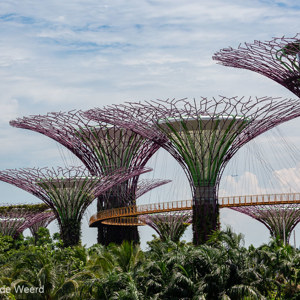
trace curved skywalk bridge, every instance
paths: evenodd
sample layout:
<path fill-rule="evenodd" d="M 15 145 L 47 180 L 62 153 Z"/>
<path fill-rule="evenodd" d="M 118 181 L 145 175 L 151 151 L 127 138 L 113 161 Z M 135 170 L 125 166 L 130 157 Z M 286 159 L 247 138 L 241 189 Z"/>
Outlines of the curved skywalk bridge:
<path fill-rule="evenodd" d="M 192 209 L 192 200 L 179 200 L 181 201 L 165 202 L 148 204 L 124 207 L 111 209 L 99 212 L 93 215 L 90 219 L 89 226 L 91 227 L 95 227 L 100 223 L 108 225 L 133 226 L 136 225 L 146 225 L 137 217 L 141 215 L 159 213 L 190 210 Z M 223 197 L 219 197 L 219 208 L 225 208 L 244 206 L 272 205 L 281 204 L 300 204 L 300 193 L 287 193 L 283 194 L 275 194 L 253 195 Z"/>

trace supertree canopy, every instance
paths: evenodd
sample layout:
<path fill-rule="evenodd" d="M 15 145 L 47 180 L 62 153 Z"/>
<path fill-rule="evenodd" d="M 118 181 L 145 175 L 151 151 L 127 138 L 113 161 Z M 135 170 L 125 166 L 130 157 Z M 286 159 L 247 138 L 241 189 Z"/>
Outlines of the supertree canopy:
<path fill-rule="evenodd" d="M 149 191 L 155 188 L 160 186 L 171 182 L 171 180 L 163 179 L 141 179 L 138 184 L 137 186 L 135 195 L 136 199 L 140 197 Z"/>
<path fill-rule="evenodd" d="M 3 235 L 9 235 L 15 238 L 25 230 L 40 220 L 41 216 L 45 211 L 49 210 L 49 207 L 45 204 L 20 204 L 16 205 L 4 205 L 0 206 L 0 233 Z"/>
<path fill-rule="evenodd" d="M 218 61 L 221 65 L 251 70 L 261 74 L 270 78 L 277 82 L 288 89 L 300 98 L 300 37 L 298 33 L 295 37 L 291 38 L 284 37 L 280 38 L 275 38 L 272 40 L 263 42 L 259 41 L 255 41 L 252 43 L 245 43 L 240 45 L 237 49 L 230 48 L 225 48 L 214 54 L 213 59 Z"/>
<path fill-rule="evenodd" d="M 245 214 L 257 220 L 265 225 L 269 230 L 272 237 L 281 239 L 284 242 L 288 243 L 292 232 L 295 227 L 300 221 L 300 213 L 299 204 L 277 204 L 273 205 L 260 205 L 248 206 L 232 207 L 231 209 Z"/>
<path fill-rule="evenodd" d="M 240 147 L 252 139 L 277 125 L 294 118 L 300 116 L 300 103 L 296 100 L 266 97 L 260 98 L 232 98 L 221 97 L 210 99 L 206 98 L 190 101 L 186 99 L 176 100 L 159 100 L 142 103 L 131 103 L 115 106 L 110 106 L 103 109 L 93 109 L 86 112 L 89 118 L 101 119 L 132 130 L 156 142 L 169 152 L 182 166 L 190 182 L 193 196 L 193 221 L 194 243 L 199 244 L 207 240 L 212 231 L 217 228 L 219 211 L 217 197 L 218 187 L 223 170 L 227 163 Z"/>
<path fill-rule="evenodd" d="M 39 218 L 36 219 L 34 223 L 30 226 L 29 225 L 29 229 L 33 237 L 36 237 L 37 235 L 38 230 L 42 227 L 46 228 L 51 222 L 55 220 L 55 215 L 51 209 L 46 210 L 46 211 L 39 213 Z"/>
<path fill-rule="evenodd" d="M 113 173 L 104 175 L 91 176 L 87 169 L 82 167 L 71 167 L 67 169 L 39 168 L 12 169 L 0 171 L 0 180 L 16 186 L 32 194 L 40 199 L 51 208 L 58 222 L 62 239 L 65 246 L 77 245 L 80 240 L 81 222 L 84 212 L 94 199 L 115 185 L 127 180 L 134 176 L 151 170 L 146 168 L 139 168 L 114 171 Z"/>
<path fill-rule="evenodd" d="M 93 176 L 101 174 L 105 174 L 108 166 L 113 166 L 117 169 L 121 167 L 126 168 L 143 167 L 155 152 L 159 149 L 159 145 L 147 139 L 131 130 L 109 125 L 108 122 L 96 121 L 92 121 L 85 117 L 81 111 L 73 111 L 69 112 L 48 113 L 47 115 L 39 115 L 21 118 L 10 122 L 11 126 L 32 130 L 43 134 L 55 140 L 67 148 L 81 160 Z M 139 176 L 138 175 L 121 184 L 115 186 L 99 197 L 97 207 L 98 211 L 122 206 L 135 205 L 138 182 Z M 112 242 L 120 243 L 124 240 L 138 240 L 138 232 L 136 226 L 124 228 L 120 228 L 113 226 L 99 225 L 98 234 L 98 242 L 108 244 Z M 152 184 L 152 188 L 157 187 Z"/>
<path fill-rule="evenodd" d="M 185 212 L 174 212 L 157 214 L 145 215 L 140 216 L 140 219 L 152 228 L 157 232 L 161 240 L 164 241 L 170 240 L 174 242 L 178 242 L 188 226 L 189 226 L 192 220 L 192 211 L 187 211 Z"/>

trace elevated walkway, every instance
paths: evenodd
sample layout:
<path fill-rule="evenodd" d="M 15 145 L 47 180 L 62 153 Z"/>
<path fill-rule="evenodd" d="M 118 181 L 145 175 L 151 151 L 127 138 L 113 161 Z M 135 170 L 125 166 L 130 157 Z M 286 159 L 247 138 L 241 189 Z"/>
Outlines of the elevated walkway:
<path fill-rule="evenodd" d="M 102 211 L 95 214 L 90 218 L 89 227 L 95 227 L 100 223 L 110 225 L 130 226 L 137 225 L 146 225 L 136 217 L 140 215 L 169 212 L 174 211 L 183 211 L 192 209 L 192 200 L 181 200 L 179 201 L 156 203 L 133 206 L 123 207 Z M 284 194 L 276 194 L 254 195 L 235 196 L 227 197 L 219 197 L 219 208 L 226 208 L 242 206 L 265 205 L 288 204 L 293 204 L 300 203 L 300 193 L 288 193 Z"/>

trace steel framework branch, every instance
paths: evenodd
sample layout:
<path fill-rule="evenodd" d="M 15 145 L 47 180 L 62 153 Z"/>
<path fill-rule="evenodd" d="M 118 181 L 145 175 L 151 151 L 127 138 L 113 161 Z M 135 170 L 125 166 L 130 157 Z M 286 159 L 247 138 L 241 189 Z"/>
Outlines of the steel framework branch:
<path fill-rule="evenodd" d="M 286 37 L 279 38 L 275 38 L 269 41 L 264 41 L 264 42 L 255 40 L 253 43 L 246 43 L 242 44 L 236 49 L 231 47 L 222 49 L 214 54 L 213 59 L 219 62 L 219 64 L 236 68 L 247 69 L 263 75 L 271 79 L 285 87 L 297 96 L 300 97 L 300 35 L 299 33 L 294 37 L 290 38 Z"/>
<path fill-rule="evenodd" d="M 31 226 L 29 226 L 29 229 L 33 237 L 36 237 L 38 231 L 41 227 L 46 228 L 50 223 L 56 219 L 55 215 L 51 209 L 49 210 L 48 210 L 39 214 L 34 218 Z"/>

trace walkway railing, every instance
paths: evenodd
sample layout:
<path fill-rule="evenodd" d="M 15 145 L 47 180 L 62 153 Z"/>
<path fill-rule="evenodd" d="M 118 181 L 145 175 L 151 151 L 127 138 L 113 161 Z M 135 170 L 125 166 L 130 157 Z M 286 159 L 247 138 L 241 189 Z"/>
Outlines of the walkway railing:
<path fill-rule="evenodd" d="M 236 196 L 224 197 L 220 197 L 219 200 L 219 204 L 220 208 L 225 207 L 247 206 L 252 205 L 266 205 L 283 204 L 296 203 L 300 203 L 300 193 L 285 193 L 283 194 L 274 194 L 252 195 Z"/>
<path fill-rule="evenodd" d="M 125 217 L 135 217 L 139 215 L 167 212 L 176 211 L 192 210 L 192 200 L 181 200 L 179 201 L 167 202 L 147 204 L 135 206 L 131 206 L 111 209 L 99 212 L 90 218 L 90 227 L 97 226 L 97 223 L 101 222 L 109 224 L 116 223 L 113 225 L 122 225 L 122 220 L 129 225 L 143 225 L 129 220 L 125 221 Z M 300 203 L 300 193 L 288 193 L 284 194 L 276 194 L 254 195 L 235 196 L 227 197 L 219 197 L 219 208 L 244 206 L 259 205 L 268 205 L 283 204 Z M 115 219 L 115 221 L 107 221 L 111 219 Z"/>

